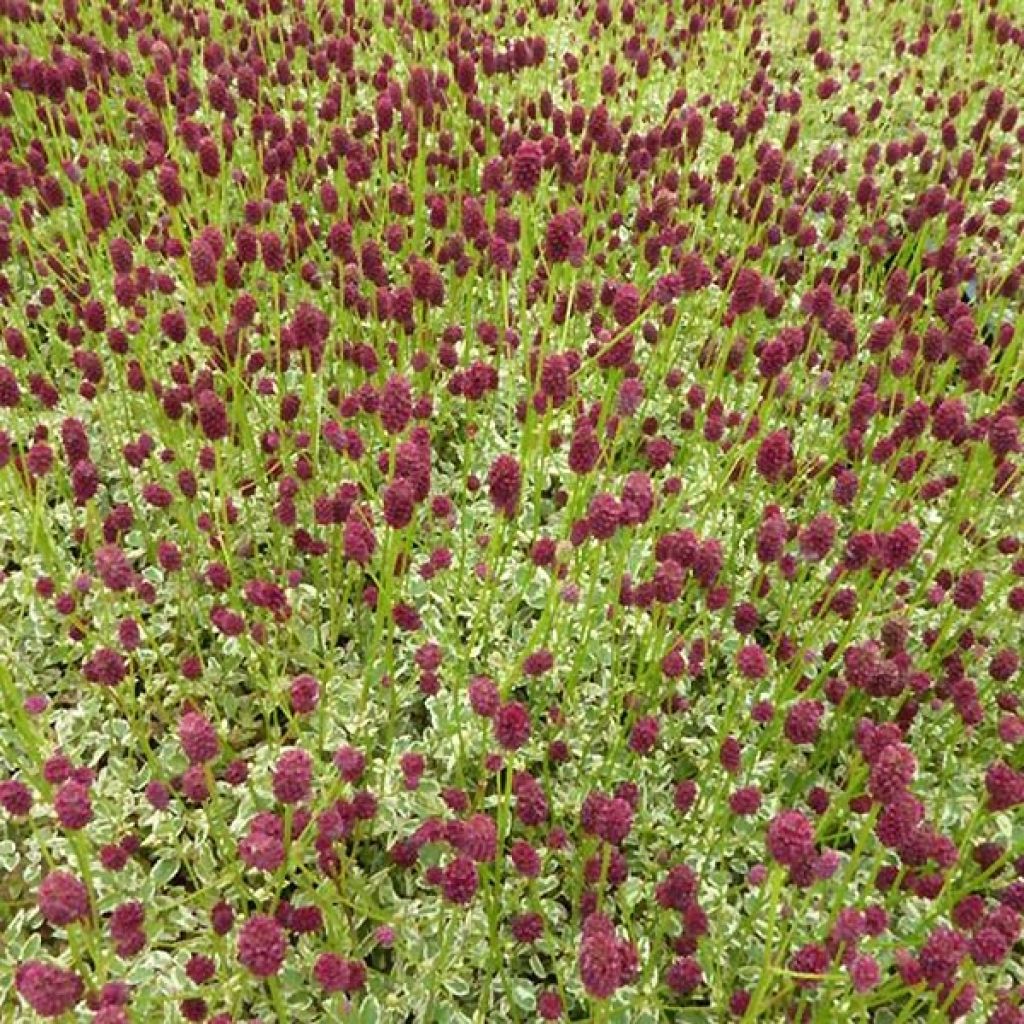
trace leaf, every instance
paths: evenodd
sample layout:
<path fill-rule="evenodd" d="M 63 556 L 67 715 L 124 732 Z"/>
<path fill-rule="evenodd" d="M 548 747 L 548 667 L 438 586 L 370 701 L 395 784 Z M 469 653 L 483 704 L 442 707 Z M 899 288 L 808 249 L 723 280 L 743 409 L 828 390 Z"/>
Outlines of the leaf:
<path fill-rule="evenodd" d="M 162 859 L 155 864 L 150 876 L 155 891 L 159 891 L 164 886 L 177 874 L 180 869 L 181 865 L 180 859 L 176 857 L 168 857 Z"/>
<path fill-rule="evenodd" d="M 521 979 L 513 979 L 510 984 L 509 996 L 514 1004 L 527 1011 L 533 1011 L 536 1005 L 536 998 L 533 986 L 529 983 Z"/>
<path fill-rule="evenodd" d="M 657 1018 L 651 1011 L 645 1010 L 638 1013 L 629 1004 L 615 1008 L 610 1015 L 610 1024 L 657 1024 Z M 673 1009 L 671 1017 L 672 1021 L 679 1021 L 683 1024 L 702 1024 L 709 1019 L 705 1011 L 694 1008 L 687 1009 Z"/>
<path fill-rule="evenodd" d="M 374 995 L 370 994 L 363 999 L 357 1020 L 358 1024 L 378 1024 L 380 1017 L 380 1007 L 378 1001 Z"/>
<path fill-rule="evenodd" d="M 464 979 L 453 976 L 444 980 L 444 987 L 454 995 L 464 999 L 469 993 L 469 988 Z"/>
<path fill-rule="evenodd" d="M 18 861 L 18 852 L 14 842 L 6 839 L 0 842 L 0 869 L 6 873 L 12 872 Z"/>

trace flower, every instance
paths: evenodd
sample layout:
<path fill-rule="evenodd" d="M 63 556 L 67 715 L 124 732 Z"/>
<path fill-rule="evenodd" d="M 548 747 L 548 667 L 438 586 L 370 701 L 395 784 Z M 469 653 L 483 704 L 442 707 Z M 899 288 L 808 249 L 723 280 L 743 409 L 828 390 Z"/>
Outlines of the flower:
<path fill-rule="evenodd" d="M 283 803 L 298 803 L 308 798 L 311 788 L 313 763 L 311 756 L 302 748 L 294 748 L 284 752 L 279 758 L 272 774 L 272 787 L 275 798 Z"/>
<path fill-rule="evenodd" d="M 681 995 L 689 994 L 701 985 L 704 979 L 702 968 L 694 956 L 686 956 L 677 959 L 670 965 L 665 977 L 666 984 L 675 992 Z"/>
<path fill-rule="evenodd" d="M 14 817 L 22 817 L 27 815 L 32 805 L 32 794 L 28 787 L 19 780 L 5 779 L 0 781 L 0 804 L 8 814 Z"/>
<path fill-rule="evenodd" d="M 513 158 L 512 165 L 512 178 L 515 188 L 522 192 L 532 192 L 539 183 L 543 162 L 543 154 L 539 146 L 535 143 L 527 141 L 522 143 L 518 148 Z"/>
<path fill-rule="evenodd" d="M 620 985 L 621 971 L 619 943 L 611 932 L 599 931 L 584 938 L 580 946 L 579 961 L 580 975 L 587 993 L 595 999 L 606 999 L 611 997 Z"/>
<path fill-rule="evenodd" d="M 19 965 L 15 973 L 15 987 L 18 993 L 36 1013 L 45 1018 L 57 1018 L 69 1011 L 78 1004 L 84 994 L 84 984 L 80 976 L 74 972 L 33 958 Z"/>
<path fill-rule="evenodd" d="M 588 994 L 594 999 L 608 999 L 623 985 L 627 984 L 636 973 L 636 951 L 632 945 L 618 937 L 611 922 L 600 913 L 592 913 L 584 921 L 578 960 L 581 979 Z"/>
<path fill-rule="evenodd" d="M 85 827 L 93 818 L 89 787 L 71 778 L 62 784 L 54 795 L 53 806 L 59 822 L 63 828 L 74 831 Z"/>
<path fill-rule="evenodd" d="M 465 856 L 458 856 L 442 872 L 440 883 L 445 900 L 456 905 L 465 905 L 471 901 L 476 892 L 478 884 L 478 876 L 476 866 L 472 860 Z"/>
<path fill-rule="evenodd" d="M 398 374 L 391 374 L 381 390 L 377 410 L 382 425 L 387 433 L 394 435 L 402 433 L 412 417 L 413 404 L 411 387 L 406 377 Z"/>
<path fill-rule="evenodd" d="M 498 456 L 491 465 L 488 474 L 488 483 L 490 499 L 495 508 L 510 519 L 515 515 L 519 500 L 521 485 L 521 471 L 518 461 L 511 455 L 504 454 Z"/>
<path fill-rule="evenodd" d="M 292 710 L 297 714 L 310 714 L 315 710 L 319 702 L 320 694 L 320 685 L 312 675 L 302 674 L 294 678 L 289 689 L 289 694 Z"/>
<path fill-rule="evenodd" d="M 815 943 L 809 943 L 799 948 L 792 956 L 790 962 L 790 967 L 794 974 L 804 976 L 796 978 L 796 985 L 801 988 L 814 988 L 820 983 L 819 979 L 827 973 L 830 963 L 830 958 L 828 953 L 822 945 Z"/>
<path fill-rule="evenodd" d="M 179 721 L 178 734 L 182 747 L 191 764 L 198 765 L 217 759 L 219 751 L 219 742 L 215 728 L 206 717 L 195 711 L 185 711 Z"/>
<path fill-rule="evenodd" d="M 737 666 L 743 676 L 748 679 L 755 680 L 763 678 L 767 675 L 769 667 L 767 656 L 758 644 L 748 644 L 741 648 L 737 655 Z"/>
<path fill-rule="evenodd" d="M 256 977 L 269 977 L 277 974 L 284 962 L 287 948 L 286 936 L 283 928 L 274 918 L 264 914 L 255 914 L 244 923 L 239 932 L 237 944 L 238 959 L 243 966 Z"/>
<path fill-rule="evenodd" d="M 768 853 L 779 863 L 791 867 L 795 867 L 809 860 L 814 854 L 814 829 L 810 822 L 801 812 L 793 810 L 787 810 L 778 814 L 769 825 L 767 836 Z"/>
<path fill-rule="evenodd" d="M 468 689 L 468 697 L 474 712 L 482 717 L 489 718 L 493 717 L 501 706 L 500 692 L 496 684 L 490 678 L 483 676 L 476 676 L 470 682 Z"/>
<path fill-rule="evenodd" d="M 769 434 L 762 440 L 756 456 L 756 467 L 759 473 L 771 482 L 779 481 L 791 466 L 792 450 L 789 435 L 786 430 L 779 430 Z"/>
<path fill-rule="evenodd" d="M 47 874 L 40 884 L 37 891 L 37 904 L 44 918 L 52 925 L 65 926 L 88 917 L 90 910 L 89 894 L 85 885 L 76 877 L 68 872 L 55 870 Z"/>
<path fill-rule="evenodd" d="M 510 701 L 499 707 L 493 718 L 493 726 L 495 737 L 500 745 L 507 750 L 514 750 L 523 746 L 528 740 L 530 733 L 530 718 L 527 710 L 520 702 Z"/>
<path fill-rule="evenodd" d="M 366 985 L 366 967 L 362 961 L 347 959 L 335 953 L 327 952 L 319 955 L 314 965 L 313 974 L 316 981 L 326 992 L 357 992 Z"/>

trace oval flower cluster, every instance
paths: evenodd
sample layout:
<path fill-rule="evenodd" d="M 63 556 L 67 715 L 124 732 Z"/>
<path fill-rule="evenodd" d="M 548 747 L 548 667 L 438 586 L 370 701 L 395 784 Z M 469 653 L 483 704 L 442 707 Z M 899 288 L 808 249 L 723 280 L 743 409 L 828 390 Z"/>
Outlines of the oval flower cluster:
<path fill-rule="evenodd" d="M 953 1021 L 1024 1024 L 1024 673 L 1024 70 L 1024 11 L 1001 0 L 915 4 L 875 0 L 384 0 L 380 2 L 5 0 L 0 5 L 0 873 L 0 1020 L 221 1024 L 294 1020 L 445 1024 L 485 1021 Z"/>

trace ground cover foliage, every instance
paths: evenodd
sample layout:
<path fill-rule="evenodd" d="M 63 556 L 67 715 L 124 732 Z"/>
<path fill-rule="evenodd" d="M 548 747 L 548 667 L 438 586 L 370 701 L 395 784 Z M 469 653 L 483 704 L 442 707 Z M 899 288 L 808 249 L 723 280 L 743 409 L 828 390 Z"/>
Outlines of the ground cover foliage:
<path fill-rule="evenodd" d="M 0 17 L 0 1018 L 13 1021 L 171 1022 L 762 1021 L 1024 1021 L 1024 713 L 1020 709 L 1024 555 L 1022 542 L 1024 14 L 1016 3 L 475 0 L 471 2 L 3 0 Z"/>

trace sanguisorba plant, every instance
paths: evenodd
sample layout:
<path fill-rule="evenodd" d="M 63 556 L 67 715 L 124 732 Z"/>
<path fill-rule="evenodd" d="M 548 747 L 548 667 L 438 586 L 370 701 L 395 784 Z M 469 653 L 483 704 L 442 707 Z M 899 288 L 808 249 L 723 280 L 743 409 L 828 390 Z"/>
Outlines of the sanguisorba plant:
<path fill-rule="evenodd" d="M 0 50 L 0 1019 L 118 1024 L 285 1022 L 838 1022 L 1024 1022 L 1024 712 L 1021 707 L 1024 594 L 1024 165 L 1024 11 L 1016 0 L 379 0 L 1 0 Z"/>

